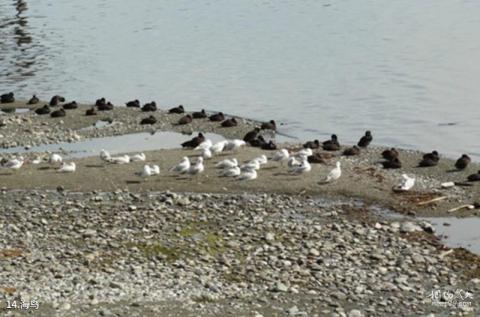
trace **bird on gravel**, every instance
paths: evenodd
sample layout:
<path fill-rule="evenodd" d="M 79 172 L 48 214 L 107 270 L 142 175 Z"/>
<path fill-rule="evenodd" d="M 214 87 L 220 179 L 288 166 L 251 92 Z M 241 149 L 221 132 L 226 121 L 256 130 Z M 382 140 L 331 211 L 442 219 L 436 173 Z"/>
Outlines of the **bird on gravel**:
<path fill-rule="evenodd" d="M 402 181 L 399 187 L 398 188 L 402 191 L 407 191 L 411 189 L 415 184 L 415 178 L 410 177 L 406 174 L 402 174 Z"/>
<path fill-rule="evenodd" d="M 265 154 L 261 155 L 251 160 L 252 161 L 259 161 L 257 162 L 261 165 L 263 165 L 268 163 L 268 159 Z"/>
<path fill-rule="evenodd" d="M 49 163 L 52 164 L 61 163 L 63 162 L 63 158 L 58 154 L 55 153 L 51 155 L 49 159 Z"/>
<path fill-rule="evenodd" d="M 341 168 L 341 163 L 337 161 L 336 163 L 336 167 L 330 171 L 325 180 L 326 183 L 334 181 L 339 179 L 340 178 L 342 173 Z"/>
<path fill-rule="evenodd" d="M 194 149 L 195 150 L 200 150 L 205 148 L 209 148 L 212 147 L 213 144 L 211 140 L 203 138 L 204 139 L 204 140 L 199 143 Z M 203 135 L 201 136 L 203 137 Z M 200 137 L 200 134 L 199 135 Z"/>
<path fill-rule="evenodd" d="M 437 151 L 433 151 L 430 153 L 424 154 L 422 159 L 419 163 L 418 166 L 421 167 L 429 167 L 436 166 L 438 163 L 440 158 L 438 153 Z"/>
<path fill-rule="evenodd" d="M 130 163 L 130 156 L 128 155 L 124 155 L 122 156 L 112 157 L 110 158 L 110 162 L 117 164 L 126 164 Z"/>
<path fill-rule="evenodd" d="M 373 139 L 371 132 L 372 131 L 366 131 L 364 137 L 363 135 L 357 144 L 357 146 L 364 148 L 365 148 L 370 144 Z"/>
<path fill-rule="evenodd" d="M 244 181 L 253 180 L 257 178 L 257 173 L 255 169 L 253 168 L 250 168 L 243 170 L 241 174 L 239 175 L 237 179 L 241 181 Z"/>
<path fill-rule="evenodd" d="M 184 148 L 194 148 L 198 147 L 201 143 L 205 141 L 205 137 L 204 137 L 203 133 L 199 132 L 198 135 L 191 139 L 182 143 L 181 146 Z"/>
<path fill-rule="evenodd" d="M 286 149 L 281 149 L 281 150 L 276 152 L 272 158 L 271 160 L 273 161 L 280 162 L 283 166 L 283 162 L 288 160 L 290 156 L 288 150 Z"/>
<path fill-rule="evenodd" d="M 58 172 L 67 173 L 72 173 L 76 171 L 76 164 L 73 162 L 68 163 L 64 162 L 63 162 L 59 169 L 57 170 Z"/>
<path fill-rule="evenodd" d="M 203 157 L 199 156 L 201 157 L 197 157 L 195 164 L 190 166 L 187 172 L 190 175 L 197 175 L 203 172 L 204 170 L 204 166 L 203 161 L 204 163 Z"/>
<path fill-rule="evenodd" d="M 241 174 L 241 170 L 240 167 L 236 166 L 233 167 L 224 169 L 220 172 L 220 176 L 227 177 L 233 177 L 238 176 Z"/>
<path fill-rule="evenodd" d="M 242 171 L 246 171 L 251 169 L 258 170 L 261 168 L 260 163 L 258 161 L 254 160 L 240 166 L 240 168 Z"/>
<path fill-rule="evenodd" d="M 360 149 L 359 147 L 355 145 L 355 146 L 348 148 L 343 151 L 343 155 L 346 156 L 352 156 L 359 155 L 360 153 Z"/>
<path fill-rule="evenodd" d="M 246 145 L 246 142 L 242 140 L 238 139 L 232 139 L 234 140 L 229 140 L 225 145 L 224 151 L 236 151 L 241 148 L 241 147 Z"/>
<path fill-rule="evenodd" d="M 143 153 L 137 153 L 139 154 L 132 155 L 130 159 L 132 162 L 145 161 L 146 159 L 146 155 Z"/>
<path fill-rule="evenodd" d="M 232 158 L 234 159 L 225 159 L 221 161 L 216 164 L 215 163 L 215 167 L 225 169 L 236 167 L 238 166 L 238 162 L 236 158 Z"/>
<path fill-rule="evenodd" d="M 455 166 L 458 170 L 462 170 L 466 168 L 471 161 L 471 158 L 466 154 L 464 154 L 456 161 Z"/>
<path fill-rule="evenodd" d="M 183 174 L 187 172 L 191 166 L 190 161 L 188 157 L 183 157 L 179 163 L 171 168 L 170 168 L 169 172 L 174 172 L 179 174 Z"/>
<path fill-rule="evenodd" d="M 311 166 L 307 159 L 308 158 L 303 158 L 303 159 L 300 165 L 294 166 L 290 169 L 290 173 L 297 175 L 312 171 L 311 170 Z"/>
<path fill-rule="evenodd" d="M 24 159 L 21 155 L 20 157 L 11 159 L 6 161 L 2 162 L 2 166 L 6 168 L 8 168 L 16 170 L 20 169 L 23 165 L 24 163 Z"/>
<path fill-rule="evenodd" d="M 110 161 L 111 157 L 110 153 L 107 151 L 103 149 L 100 152 L 100 156 L 101 160 L 106 161 Z"/>

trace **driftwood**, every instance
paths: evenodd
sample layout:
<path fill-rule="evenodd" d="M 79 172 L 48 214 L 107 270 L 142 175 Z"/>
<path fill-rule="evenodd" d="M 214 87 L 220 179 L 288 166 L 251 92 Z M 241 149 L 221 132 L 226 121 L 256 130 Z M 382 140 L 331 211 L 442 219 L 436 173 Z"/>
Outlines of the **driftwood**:
<path fill-rule="evenodd" d="M 473 205 L 469 204 L 466 204 L 459 206 L 448 210 L 447 212 L 453 212 L 463 209 L 467 208 L 468 209 L 473 209 L 476 207 Z"/>
<path fill-rule="evenodd" d="M 440 255 L 440 258 L 443 258 L 448 255 L 454 252 L 454 249 L 450 249 L 450 250 L 442 252 Z"/>
<path fill-rule="evenodd" d="M 426 201 L 423 201 L 416 204 L 420 206 L 422 205 L 425 205 L 436 202 L 443 200 L 449 197 L 445 196 L 439 196 L 441 197 L 437 197 Z"/>

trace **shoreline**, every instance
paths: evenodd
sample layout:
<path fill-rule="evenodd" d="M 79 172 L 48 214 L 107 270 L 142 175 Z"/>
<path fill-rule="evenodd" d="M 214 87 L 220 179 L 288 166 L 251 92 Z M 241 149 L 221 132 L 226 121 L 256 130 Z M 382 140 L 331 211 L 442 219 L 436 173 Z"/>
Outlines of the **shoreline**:
<path fill-rule="evenodd" d="M 57 173 L 55 166 L 44 161 L 38 165 L 26 164 L 19 170 L 0 169 L 2 205 L 1 219 L 0 262 L 7 265 L 0 275 L 7 282 L 0 285 L 1 300 L 18 297 L 32 300 L 39 293 L 43 302 L 41 316 L 89 316 L 103 310 L 108 314 L 117 311 L 122 316 L 136 312 L 146 316 L 169 315 L 196 316 L 198 310 L 207 317 L 236 311 L 239 316 L 306 313 L 349 314 L 354 309 L 373 316 L 408 314 L 414 306 L 416 314 L 441 313 L 442 309 L 426 301 L 424 293 L 435 288 L 449 289 L 454 285 L 480 292 L 480 257 L 460 248 L 446 248 L 436 236 L 419 226 L 420 218 L 446 216 L 479 217 L 480 210 L 447 211 L 452 208 L 480 200 L 479 185 L 441 189 L 440 184 L 447 181 L 464 181 L 466 176 L 480 169 L 480 164 L 473 163 L 463 172 L 450 172 L 455 161 L 443 157 L 435 168 L 416 168 L 422 152 L 400 149 L 403 168 L 399 170 L 384 170 L 378 163 L 385 147 L 372 146 L 353 157 L 339 156 L 340 151 L 325 164 L 312 164 L 312 172 L 299 176 L 290 175 L 282 164 L 270 162 L 258 172 L 258 179 L 246 182 L 220 177 L 214 163 L 233 156 L 242 163 L 265 153 L 269 158 L 276 152 L 246 147 L 237 152 L 225 152 L 207 161 L 205 172 L 195 177 L 177 176 L 166 171 L 184 156 L 195 157 L 200 152 L 186 149 L 164 149 L 145 151 L 147 161 L 118 165 L 103 162 L 97 155 L 69 160 L 77 163 L 77 172 L 70 174 Z M 188 126 L 173 125 L 183 114 L 172 115 L 162 111 L 144 113 L 135 108 L 118 107 L 94 117 L 85 117 L 82 113 L 91 106 L 81 105 L 78 110 L 67 110 L 67 118 L 53 118 L 26 113 L 1 115 L 0 141 L 8 147 L 14 142 L 29 146 L 39 142 L 79 141 L 88 138 L 154 131 L 211 132 L 227 138 L 243 138 L 258 122 L 241 119 L 238 128 L 220 128 L 218 122 L 199 120 Z M 414 191 L 398 194 L 391 189 L 400 181 L 402 172 L 417 177 Z M 378 206 L 415 217 L 410 221 L 389 219 L 372 212 L 371 206 Z M 145 164 L 160 164 L 160 175 L 143 180 L 135 176 Z M 342 163 L 342 177 L 334 183 L 320 184 L 337 160 Z M 97 129 L 85 129 L 101 119 L 112 119 L 119 124 Z M 140 118 L 155 115 L 159 121 L 154 127 L 137 125 Z M 28 279 L 12 280 L 11 275 L 21 269 L 28 272 Z M 449 198 L 429 204 L 418 205 L 441 195 Z M 277 145 L 292 149 L 301 146 L 296 142 Z M 57 293 L 55 283 L 62 283 L 66 293 Z M 379 294 L 389 294 L 387 299 L 377 302 Z M 330 202 L 325 206 L 318 201 L 319 196 Z M 367 277 L 371 274 L 379 281 L 376 285 Z M 353 203 L 357 199 L 365 203 L 361 208 Z M 335 204 L 333 200 L 346 198 L 347 202 Z M 40 153 L 21 154 L 30 159 Z M 480 310 L 480 302 L 474 302 L 474 311 Z M 329 273 L 344 277 L 339 282 Z M 77 292 L 79 286 L 87 297 Z M 54 261 L 53 272 L 47 269 Z M 133 283 L 137 278 L 145 285 Z M 158 298 L 167 299 L 164 306 Z"/>

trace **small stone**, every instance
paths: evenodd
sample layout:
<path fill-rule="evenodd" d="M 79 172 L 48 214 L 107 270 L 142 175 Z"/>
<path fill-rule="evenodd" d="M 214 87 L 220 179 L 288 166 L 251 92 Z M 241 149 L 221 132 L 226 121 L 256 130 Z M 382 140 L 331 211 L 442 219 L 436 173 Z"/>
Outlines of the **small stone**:
<path fill-rule="evenodd" d="M 319 256 L 320 254 L 320 252 L 316 249 L 313 248 L 309 250 L 309 255 L 315 256 Z"/>
<path fill-rule="evenodd" d="M 61 305 L 60 309 L 63 310 L 69 310 L 71 309 L 71 305 L 67 302 L 68 303 L 63 303 L 65 304 Z"/>
<path fill-rule="evenodd" d="M 361 311 L 354 309 L 353 309 L 349 312 L 348 317 L 361 317 L 363 316 L 361 312 Z"/>
<path fill-rule="evenodd" d="M 265 240 L 268 241 L 274 241 L 275 239 L 275 235 L 272 233 L 270 232 L 265 235 Z"/>
<path fill-rule="evenodd" d="M 129 206 L 128 207 L 128 211 L 133 211 L 137 210 L 137 207 L 135 205 L 131 205 Z"/>
<path fill-rule="evenodd" d="M 288 292 L 288 286 L 284 284 L 281 282 L 277 282 L 275 286 L 274 291 L 279 292 Z"/>

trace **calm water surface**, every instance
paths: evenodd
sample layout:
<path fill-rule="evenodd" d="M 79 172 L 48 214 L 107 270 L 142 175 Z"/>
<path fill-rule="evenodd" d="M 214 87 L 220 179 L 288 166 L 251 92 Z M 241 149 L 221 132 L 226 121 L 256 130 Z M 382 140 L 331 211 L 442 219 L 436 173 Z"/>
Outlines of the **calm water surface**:
<path fill-rule="evenodd" d="M 324 138 L 335 131 L 343 142 L 355 142 L 365 129 L 373 130 L 376 143 L 426 150 L 437 149 L 453 158 L 466 151 L 480 160 L 478 143 L 480 111 L 480 2 L 475 0 L 327 1 L 160 1 L 156 0 L 120 1 L 113 0 L 51 1 L 22 1 L 0 0 L 0 92 L 12 91 L 25 98 L 35 93 L 45 98 L 58 93 L 85 103 L 104 96 L 119 104 L 136 97 L 143 101 L 155 100 L 165 108 L 182 103 L 193 110 L 202 107 L 257 119 L 275 118 L 284 123 L 280 131 L 301 138 Z"/>

